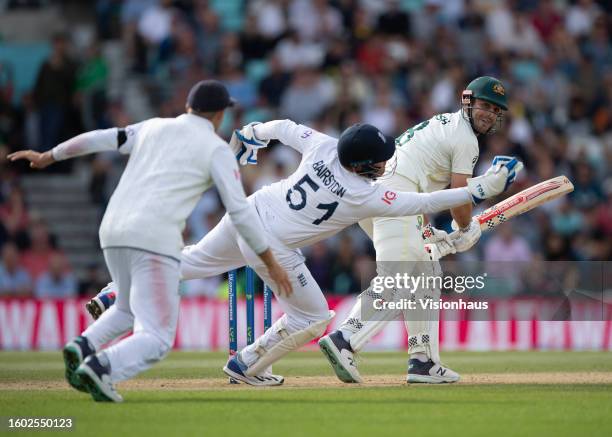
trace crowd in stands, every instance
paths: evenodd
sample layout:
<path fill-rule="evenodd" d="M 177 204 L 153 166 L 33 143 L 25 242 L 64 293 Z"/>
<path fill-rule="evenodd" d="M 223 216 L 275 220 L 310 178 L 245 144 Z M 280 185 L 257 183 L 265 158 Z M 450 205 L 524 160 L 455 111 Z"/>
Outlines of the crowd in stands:
<path fill-rule="evenodd" d="M 91 292 L 92 287 L 77 282 L 44 222 L 27 205 L 19 181 L 28 168 L 6 164 L 5 154 L 27 145 L 42 151 L 83 130 L 120 126 L 139 121 L 129 113 L 125 95 L 108 93 L 109 63 L 102 50 L 107 43 L 121 43 L 127 76 L 142 83 L 153 115 L 170 118 L 183 112 L 187 90 L 196 81 L 212 76 L 223 81 L 240 104 L 226 119 L 219 133 L 228 139 L 233 129 L 252 121 L 290 118 L 337 137 L 346 126 L 359 121 L 374 124 L 387 134 L 396 135 L 437 113 L 458 111 L 460 91 L 476 76 L 487 74 L 500 78 L 506 86 L 510 104 L 501 133 L 480 138 L 481 153 L 476 173 L 482 172 L 496 154 L 515 155 L 524 160 L 527 169 L 515 185 L 514 191 L 564 173 L 574 182 L 576 191 L 484 236 L 478 246 L 459 259 L 510 262 L 611 260 L 612 248 L 612 6 L 604 0 L 192 0 L 97 0 L 88 17 L 96 28 L 95 37 L 86 49 L 76 50 L 69 32 L 50 35 L 51 54 L 41 67 L 30 91 L 14 102 L 9 75 L 0 68 L 0 295 L 65 296 Z M 324 290 L 344 294 L 361 291 L 360 274 L 373 259 L 373 247 L 357 227 L 304 250 L 314 275 Z M 301 158 L 291 149 L 275 143 L 259 156 L 260 165 L 243 169 L 243 180 L 248 193 L 291 173 Z M 125 162 L 122 158 L 104 156 L 91 158 L 91 199 L 103 209 L 112 190 L 113 177 Z M 186 242 L 195 242 L 215 225 L 224 212 L 213 190 L 205 195 L 187 224 Z M 216 293 L 217 281 L 202 287 L 189 287 L 193 293 Z M 449 229 L 450 215 L 442 214 L 431 218 L 437 226 Z M 71 171 L 69 164 L 55 171 Z"/>

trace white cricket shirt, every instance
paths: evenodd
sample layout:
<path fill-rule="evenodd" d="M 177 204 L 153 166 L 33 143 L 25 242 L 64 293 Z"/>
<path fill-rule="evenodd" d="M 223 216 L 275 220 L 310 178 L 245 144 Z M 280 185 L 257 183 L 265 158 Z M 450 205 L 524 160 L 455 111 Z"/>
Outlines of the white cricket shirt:
<path fill-rule="evenodd" d="M 118 143 L 118 128 L 90 132 L 78 136 L 54 148 L 52 154 L 58 160 L 104 150 L 117 150 L 130 155 L 127 165 L 106 209 L 99 231 L 101 248 L 118 247 L 129 247 L 146 250 L 179 259 L 184 243 L 181 235 L 187 219 L 203 192 L 215 183 L 225 207 L 241 235 L 256 253 L 260 253 L 268 247 L 264 232 L 255 209 L 247 202 L 236 161 L 227 143 L 215 133 L 212 123 L 207 119 L 191 114 L 184 114 L 176 118 L 154 118 L 125 128 L 124 142 Z"/>
<path fill-rule="evenodd" d="M 452 173 L 471 175 L 479 156 L 478 140 L 468 121 L 464 119 L 460 111 L 452 113 L 439 114 L 409 129 L 396 139 L 397 149 L 397 165 L 396 172 L 405 177 L 417 185 L 420 192 L 430 192 L 443 189 L 449 185 Z"/>

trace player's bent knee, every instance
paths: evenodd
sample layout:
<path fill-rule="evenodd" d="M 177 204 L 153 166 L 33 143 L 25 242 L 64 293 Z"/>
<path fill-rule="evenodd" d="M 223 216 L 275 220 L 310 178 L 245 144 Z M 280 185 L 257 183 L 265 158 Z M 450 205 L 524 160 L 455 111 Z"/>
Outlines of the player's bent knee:
<path fill-rule="evenodd" d="M 151 363 L 157 362 L 163 359 L 169 352 L 171 350 L 172 344 L 156 335 L 152 333 L 142 331 L 138 333 L 143 341 L 147 343 L 146 352 L 146 360 Z"/>

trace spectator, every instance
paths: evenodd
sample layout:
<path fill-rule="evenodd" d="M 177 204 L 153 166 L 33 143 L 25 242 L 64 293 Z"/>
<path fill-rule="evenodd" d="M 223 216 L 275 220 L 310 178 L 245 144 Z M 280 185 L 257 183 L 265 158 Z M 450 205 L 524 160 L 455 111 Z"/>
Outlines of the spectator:
<path fill-rule="evenodd" d="M 335 96 L 335 91 L 332 82 L 327 78 L 320 75 L 322 74 L 310 69 L 300 69 L 295 72 L 292 82 L 282 97 L 280 110 L 281 116 L 289 118 L 297 122 L 306 123 L 316 119 L 322 112 L 332 101 Z"/>
<path fill-rule="evenodd" d="M 484 260 L 486 264 L 486 271 L 490 280 L 494 282 L 496 287 L 492 290 L 497 294 L 504 294 L 508 293 L 513 294 L 520 291 L 521 283 L 521 272 L 528 268 L 528 263 L 534 258 L 526 240 L 515 230 L 512 224 L 508 222 L 497 228 L 495 235 L 486 242 L 484 249 Z"/>
<path fill-rule="evenodd" d="M 565 26 L 570 34 L 575 37 L 581 37 L 587 35 L 592 28 L 594 22 L 602 13 L 601 8 L 591 0 L 577 0 L 567 11 L 565 22 Z"/>
<path fill-rule="evenodd" d="M 570 202 L 566 200 L 552 218 L 553 229 L 562 237 L 570 237 L 583 229 L 585 225 L 583 217 L 573 206 Z"/>
<path fill-rule="evenodd" d="M 75 297 L 78 291 L 78 287 L 76 279 L 72 273 L 68 270 L 64 256 L 57 254 L 50 255 L 48 266 L 48 270 L 42 273 L 36 282 L 35 291 L 36 298 L 64 298 Z"/>
<path fill-rule="evenodd" d="M 579 208 L 586 209 L 596 207 L 604 198 L 602 190 L 600 185 L 596 179 L 594 172 L 591 166 L 585 162 L 581 162 L 576 165 L 573 182 L 574 182 L 574 192 L 569 195 L 573 200 L 574 204 Z"/>
<path fill-rule="evenodd" d="M 343 31 L 343 23 L 341 14 L 337 9 L 329 4 L 329 0 L 296 0 L 290 3 L 288 14 L 291 27 L 296 30 L 300 38 L 306 41 L 323 40 L 340 35 Z"/>
<path fill-rule="evenodd" d="M 322 63 L 325 55 L 324 50 L 322 45 L 302 39 L 297 32 L 294 31 L 289 33 L 288 37 L 280 42 L 275 49 L 275 53 L 278 57 L 282 67 L 285 71 L 308 67 L 313 68 L 319 67 Z"/>
<path fill-rule="evenodd" d="M 286 10 L 285 5 L 283 0 L 262 0 L 252 4 L 251 15 L 254 19 L 257 32 L 269 41 L 274 42 L 282 36 L 287 30 Z"/>
<path fill-rule="evenodd" d="M 537 8 L 534 11 L 532 15 L 532 21 L 534 26 L 537 30 L 544 42 L 548 42 L 554 33 L 557 27 L 560 27 L 563 23 L 561 16 L 557 11 L 555 5 L 552 0 L 539 0 Z"/>
<path fill-rule="evenodd" d="M 97 264 L 92 264 L 87 267 L 86 277 L 83 280 L 79 281 L 78 290 L 78 295 L 84 297 L 91 297 L 96 295 L 101 289 L 105 287 L 110 279 L 108 274 Z"/>
<path fill-rule="evenodd" d="M 31 277 L 36 280 L 45 272 L 50 270 L 50 261 L 53 256 L 64 257 L 63 253 L 55 249 L 52 244 L 46 225 L 42 223 L 34 223 L 30 230 L 31 247 L 22 253 L 21 262 Z"/>
<path fill-rule="evenodd" d="M 41 144 L 34 145 L 41 151 L 49 150 L 70 135 L 69 128 L 71 123 L 70 118 L 75 98 L 76 80 L 76 65 L 68 55 L 68 37 L 63 34 L 56 34 L 52 41 L 52 52 L 48 60 L 44 62 L 38 74 L 34 88 L 34 100 L 39 112 L 40 132 Z"/>
<path fill-rule="evenodd" d="M 89 47 L 87 57 L 85 62 L 78 71 L 76 82 L 76 88 L 81 95 L 83 103 L 83 123 L 86 130 L 91 130 L 108 127 L 109 122 L 105 119 L 107 100 L 107 82 L 109 73 L 107 63 L 101 52 L 101 47 L 95 43 Z"/>
<path fill-rule="evenodd" d="M 312 245 L 312 246 L 308 252 L 308 267 L 314 277 L 317 278 L 317 282 L 323 291 L 332 291 L 331 272 L 332 259 L 333 257 L 331 253 L 329 253 L 327 246 L 323 241 L 321 241 Z"/>
<path fill-rule="evenodd" d="M 400 9 L 399 4 L 399 0 L 388 0 L 389 7 L 384 12 L 380 14 L 378 18 L 377 31 L 384 34 L 405 36 L 406 35 L 410 35 L 410 18 L 408 13 Z"/>
<path fill-rule="evenodd" d="M 21 189 L 17 186 L 13 186 L 10 192 L 6 203 L 0 205 L 0 220 L 9 237 L 15 241 L 22 247 L 27 240 L 27 232 L 29 224 L 29 217 Z"/>
<path fill-rule="evenodd" d="M 2 261 L 0 264 L 0 296 L 27 296 L 31 294 L 32 290 L 32 282 L 30 277 L 25 269 L 19 265 L 19 253 L 16 245 L 9 242 L 2 247 Z"/>
<path fill-rule="evenodd" d="M 331 272 L 333 280 L 332 285 L 332 292 L 336 294 L 351 294 L 362 290 L 360 279 L 356 274 L 354 267 L 355 255 L 352 239 L 346 235 L 341 238 L 337 253 L 331 267 Z"/>
<path fill-rule="evenodd" d="M 259 93 L 272 107 L 277 108 L 280 104 L 281 97 L 289 85 L 291 80 L 291 75 L 283 69 L 279 57 L 274 55 L 269 58 L 269 72 L 261 81 L 259 85 Z"/>

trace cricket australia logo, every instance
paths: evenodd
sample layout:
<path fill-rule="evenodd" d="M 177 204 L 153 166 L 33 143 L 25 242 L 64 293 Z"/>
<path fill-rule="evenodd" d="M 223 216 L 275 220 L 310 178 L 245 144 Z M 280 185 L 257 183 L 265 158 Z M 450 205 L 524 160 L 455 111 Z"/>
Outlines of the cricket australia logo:
<path fill-rule="evenodd" d="M 422 230 L 420 229 L 424 226 L 423 225 L 424 220 L 422 215 L 418 215 L 417 218 L 417 230 Z"/>
<path fill-rule="evenodd" d="M 493 85 L 492 90 L 497 94 L 504 96 L 505 94 L 505 90 L 502 84 L 497 83 Z"/>

